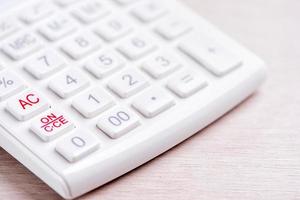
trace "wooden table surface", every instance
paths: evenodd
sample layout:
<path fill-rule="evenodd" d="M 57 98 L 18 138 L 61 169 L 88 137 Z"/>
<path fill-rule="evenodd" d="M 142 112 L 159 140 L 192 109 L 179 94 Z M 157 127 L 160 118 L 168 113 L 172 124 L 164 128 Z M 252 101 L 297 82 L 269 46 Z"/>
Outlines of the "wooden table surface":
<path fill-rule="evenodd" d="M 233 0 L 184 0 L 201 14 L 266 60 L 269 67 L 269 79 L 256 94 L 231 112 L 206 129 L 175 148 L 136 170 L 82 197 L 81 199 L 126 200 L 136 199 L 143 200 L 155 200 L 170 199 L 175 200 L 218 199 L 243 200 L 264 199 L 293 200 L 300 199 L 300 23 L 300 0 L 245 0 L 241 1 Z M 0 148 L 0 199 L 23 199 L 60 199 L 60 197 L 3 150 Z"/>

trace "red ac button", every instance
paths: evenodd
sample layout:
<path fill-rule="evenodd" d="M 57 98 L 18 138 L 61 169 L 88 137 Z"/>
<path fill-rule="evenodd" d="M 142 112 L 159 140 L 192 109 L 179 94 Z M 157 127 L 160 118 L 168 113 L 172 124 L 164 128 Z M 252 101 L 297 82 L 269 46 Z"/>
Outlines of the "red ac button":
<path fill-rule="evenodd" d="M 48 103 L 43 96 L 33 90 L 29 90 L 24 92 L 20 95 L 13 98 L 8 101 L 6 109 L 16 118 L 21 121 L 24 121 L 29 119 L 41 113 L 49 108 L 49 104 Z"/>

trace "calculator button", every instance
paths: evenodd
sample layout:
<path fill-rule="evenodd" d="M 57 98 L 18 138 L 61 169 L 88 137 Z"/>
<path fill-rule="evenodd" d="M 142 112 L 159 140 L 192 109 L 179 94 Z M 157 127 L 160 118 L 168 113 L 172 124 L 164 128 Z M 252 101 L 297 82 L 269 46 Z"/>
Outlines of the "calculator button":
<path fill-rule="evenodd" d="M 68 117 L 59 112 L 52 110 L 50 110 L 50 111 L 46 113 L 32 122 L 31 129 L 34 133 L 44 141 L 49 142 L 53 140 L 70 131 L 75 128 L 74 124 L 72 123 Z"/>
<path fill-rule="evenodd" d="M 76 7 L 72 12 L 75 17 L 80 21 L 83 23 L 88 24 L 93 22 L 101 18 L 102 20 L 102 18 L 110 13 L 104 6 L 103 2 L 102 2 L 98 0 L 90 0 Z"/>
<path fill-rule="evenodd" d="M 152 118 L 165 111 L 175 105 L 175 102 L 171 95 L 167 94 L 164 90 L 157 88 L 151 88 L 145 92 L 135 99 L 133 103 L 133 107 L 146 117 L 148 118 Z"/>
<path fill-rule="evenodd" d="M 129 38 L 118 47 L 118 50 L 129 59 L 134 60 L 136 60 L 150 53 L 156 49 L 157 48 L 154 44 L 151 39 L 146 36 L 142 35 L 137 35 L 139 36 L 134 36 Z"/>
<path fill-rule="evenodd" d="M 0 72 L 0 101 L 2 101 L 20 92 L 24 89 L 25 89 L 25 86 L 22 80 L 17 76 L 13 73 L 8 71 L 4 71 Z"/>
<path fill-rule="evenodd" d="M 105 77 L 122 68 L 125 64 L 124 62 L 115 52 L 111 51 L 106 51 L 108 52 L 104 52 L 91 59 L 86 63 L 85 68 L 92 74 L 96 77 L 100 79 Z"/>
<path fill-rule="evenodd" d="M 72 21 L 68 18 L 61 16 L 57 16 L 48 20 L 39 28 L 39 32 L 47 39 L 51 41 L 55 41 L 60 39 L 75 31 L 76 28 Z"/>
<path fill-rule="evenodd" d="M 20 17 L 21 20 L 28 24 L 31 24 L 42 19 L 50 16 L 54 12 L 54 8 L 52 4 L 45 2 L 41 2 L 36 4 L 31 7 L 27 8 L 26 9 L 22 11 L 22 13 Z"/>
<path fill-rule="evenodd" d="M 115 77 L 108 83 L 108 87 L 115 93 L 122 98 L 127 98 L 136 94 L 142 90 L 149 86 L 149 83 L 145 77 L 142 73 L 136 70 L 132 69 L 128 69 L 119 74 Z"/>
<path fill-rule="evenodd" d="M 159 18 L 167 13 L 167 11 L 163 5 L 162 7 L 162 3 L 159 3 L 151 1 L 147 1 L 147 2 L 142 4 L 138 6 L 134 9 L 132 10 L 132 14 L 136 17 L 143 22 L 150 22 Z"/>
<path fill-rule="evenodd" d="M 73 100 L 72 105 L 76 110 L 80 112 L 83 116 L 87 118 L 91 118 L 95 117 L 106 110 L 113 106 L 115 104 L 111 97 L 103 90 L 99 88 L 95 88 L 85 93 L 80 95 Z"/>
<path fill-rule="evenodd" d="M 72 58 L 76 60 L 78 60 L 82 58 L 88 54 L 100 48 L 101 45 L 100 44 L 99 38 L 98 38 L 94 35 L 90 33 L 83 33 L 72 37 L 72 38 L 63 43 L 61 49 L 66 53 Z"/>
<path fill-rule="evenodd" d="M 17 35 L 9 39 L 8 40 L 8 41 L 3 44 L 2 49 L 6 55 L 7 54 L 10 57 L 15 60 L 19 60 L 35 52 L 41 48 L 43 46 L 42 45 L 39 39 L 35 36 L 29 33 L 23 33 L 18 35 Z"/>
<path fill-rule="evenodd" d="M 89 82 L 87 78 L 82 72 L 75 69 L 70 69 L 60 74 L 52 80 L 51 80 L 49 84 L 49 88 L 62 98 L 67 98 L 76 94 L 80 92 L 89 86 Z"/>
<path fill-rule="evenodd" d="M 181 73 L 181 74 L 171 79 L 168 84 L 167 87 L 177 95 L 182 98 L 186 98 L 191 96 L 200 90 L 206 87 L 207 87 L 208 83 L 201 77 L 200 77 L 194 73 L 186 72 L 185 73 Z"/>
<path fill-rule="evenodd" d="M 121 16 L 114 18 L 110 18 L 110 19 L 103 22 L 99 24 L 95 30 L 96 33 L 105 40 L 109 42 L 115 41 L 116 40 L 128 34 L 133 30 L 131 24 L 127 18 L 123 16 Z"/>
<path fill-rule="evenodd" d="M 82 0 L 55 0 L 55 3 L 62 7 L 66 7 L 72 5 L 81 1 Z"/>
<path fill-rule="evenodd" d="M 63 58 L 59 55 L 53 51 L 49 50 L 43 53 L 28 60 L 24 66 L 24 69 L 32 75 L 37 79 L 43 79 L 57 72 L 65 67 L 66 64 Z"/>
<path fill-rule="evenodd" d="M 188 22 L 177 18 L 175 17 L 169 17 L 158 25 L 155 30 L 158 33 L 164 38 L 168 40 L 172 40 L 176 39 L 181 36 L 190 31 L 192 28 Z"/>
<path fill-rule="evenodd" d="M 110 137 L 114 139 L 116 139 L 122 136 L 136 128 L 140 125 L 140 123 L 138 117 L 132 112 L 127 109 L 120 107 L 118 107 L 111 110 L 110 110 L 102 115 L 98 123 L 97 122 L 97 127 Z"/>
<path fill-rule="evenodd" d="M 18 120 L 20 121 L 24 121 L 29 119 L 41 113 L 49 108 L 49 105 L 45 98 L 35 91 L 30 90 L 24 92 L 20 95 L 12 98 L 8 101 L 6 109 L 9 112 Z"/>
<path fill-rule="evenodd" d="M 19 26 L 16 20 L 10 18 L 6 18 L 8 19 L 2 20 L 0 22 L 0 40 L 6 37 L 11 35 L 12 33 L 16 32 L 19 28 Z"/>
<path fill-rule="evenodd" d="M 72 163 L 77 161 L 83 158 L 96 151 L 99 147 L 99 142 L 98 138 L 85 130 L 77 130 L 77 131 L 68 136 L 60 141 L 58 143 L 56 147 L 56 151 L 61 155 L 68 161 Z"/>
<path fill-rule="evenodd" d="M 142 65 L 143 70 L 145 71 L 154 78 L 156 79 L 160 79 L 163 78 L 177 70 L 181 65 L 181 64 L 174 55 L 162 52 L 152 57 L 148 60 Z"/>
<path fill-rule="evenodd" d="M 220 77 L 225 75 L 242 65 L 242 59 L 236 55 L 228 49 L 217 43 L 213 41 L 209 41 L 206 39 L 198 40 L 194 38 L 189 38 L 185 41 L 181 43 L 179 47 L 182 51 L 193 59 L 197 62 L 202 65 L 215 75 Z"/>

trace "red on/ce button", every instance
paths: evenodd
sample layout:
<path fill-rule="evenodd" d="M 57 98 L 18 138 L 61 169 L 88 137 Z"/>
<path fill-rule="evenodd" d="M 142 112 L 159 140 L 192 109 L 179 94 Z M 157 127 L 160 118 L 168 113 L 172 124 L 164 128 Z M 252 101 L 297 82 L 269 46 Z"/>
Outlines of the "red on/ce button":
<path fill-rule="evenodd" d="M 69 118 L 64 115 L 63 114 L 53 110 L 51 110 L 51 111 L 40 117 L 32 123 L 31 130 L 43 140 L 43 141 L 48 142 L 53 140 L 71 130 L 75 128 L 74 124 L 69 120 Z"/>

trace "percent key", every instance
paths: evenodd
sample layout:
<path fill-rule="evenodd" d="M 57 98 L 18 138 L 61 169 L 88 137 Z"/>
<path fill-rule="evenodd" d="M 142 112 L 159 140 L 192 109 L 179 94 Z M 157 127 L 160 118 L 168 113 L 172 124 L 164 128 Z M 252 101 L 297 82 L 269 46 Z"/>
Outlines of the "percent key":
<path fill-rule="evenodd" d="M 25 86 L 22 80 L 13 73 L 9 71 L 4 71 L 0 73 L 0 101 L 2 101 L 22 91 L 25 87 Z"/>

